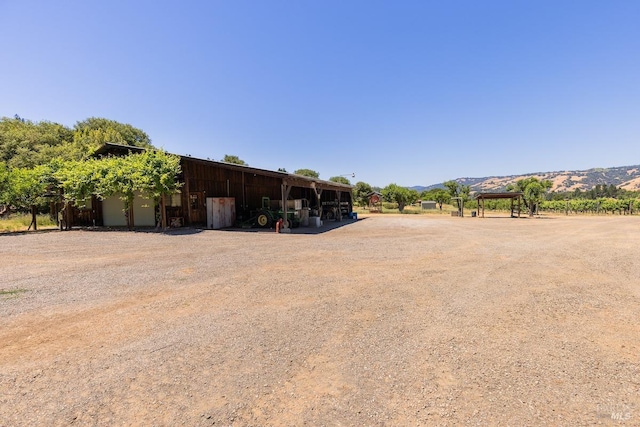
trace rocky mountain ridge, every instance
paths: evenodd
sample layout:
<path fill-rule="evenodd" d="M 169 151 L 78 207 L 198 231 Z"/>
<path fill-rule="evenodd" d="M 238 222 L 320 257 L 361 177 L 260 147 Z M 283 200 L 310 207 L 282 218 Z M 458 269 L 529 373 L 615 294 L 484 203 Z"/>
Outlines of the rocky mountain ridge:
<path fill-rule="evenodd" d="M 536 177 L 542 180 L 550 180 L 553 184 L 551 191 L 556 192 L 569 192 L 577 190 L 588 191 L 598 185 L 612 185 L 629 191 L 640 191 L 640 165 L 605 168 L 596 168 L 578 171 L 562 171 L 529 173 L 520 175 L 500 176 L 494 176 L 479 178 L 464 177 L 455 180 L 462 184 L 470 186 L 472 191 L 495 192 L 504 191 L 509 184 L 514 184 L 519 180 L 531 177 Z M 424 187 L 420 186 L 410 187 L 419 191 L 443 187 L 441 183 Z"/>

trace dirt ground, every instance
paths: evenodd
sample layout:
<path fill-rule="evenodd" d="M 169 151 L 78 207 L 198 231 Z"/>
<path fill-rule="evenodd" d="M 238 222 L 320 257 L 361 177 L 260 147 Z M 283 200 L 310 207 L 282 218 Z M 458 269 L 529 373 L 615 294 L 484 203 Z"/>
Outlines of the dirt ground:
<path fill-rule="evenodd" d="M 0 236 L 0 426 L 65 425 L 309 426 L 502 425 L 640 425 L 640 217 L 461 218 L 415 215 L 386 215 L 345 222 L 342 227 L 316 234 L 184 230 L 170 234 L 136 232 L 58 231 Z"/>

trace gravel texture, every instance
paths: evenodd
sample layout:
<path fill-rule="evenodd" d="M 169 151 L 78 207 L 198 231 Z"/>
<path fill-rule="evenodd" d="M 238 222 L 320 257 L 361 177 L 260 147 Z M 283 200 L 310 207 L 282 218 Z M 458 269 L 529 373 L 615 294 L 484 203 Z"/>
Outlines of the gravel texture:
<path fill-rule="evenodd" d="M 309 426 L 500 425 L 640 425 L 640 217 L 467 218 L 408 215 L 371 216 L 319 234 L 183 230 L 176 233 L 74 231 L 0 235 L 0 426 L 65 425 Z"/>

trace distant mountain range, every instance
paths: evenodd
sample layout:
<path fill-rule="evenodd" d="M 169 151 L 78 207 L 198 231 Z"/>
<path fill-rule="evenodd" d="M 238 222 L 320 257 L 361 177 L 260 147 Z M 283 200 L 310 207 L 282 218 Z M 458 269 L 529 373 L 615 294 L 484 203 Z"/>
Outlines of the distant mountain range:
<path fill-rule="evenodd" d="M 640 191 L 640 165 L 631 166 L 604 168 L 597 168 L 579 171 L 538 172 L 520 175 L 486 177 L 482 178 L 459 178 L 455 181 L 470 186 L 472 191 L 495 192 L 505 191 L 507 186 L 519 180 L 531 177 L 536 177 L 542 180 L 550 180 L 553 184 L 551 191 L 559 192 L 572 191 L 576 189 L 587 191 L 598 185 L 611 185 L 632 191 Z M 426 186 L 417 186 L 411 187 L 419 192 L 435 188 L 444 188 L 442 183 Z"/>

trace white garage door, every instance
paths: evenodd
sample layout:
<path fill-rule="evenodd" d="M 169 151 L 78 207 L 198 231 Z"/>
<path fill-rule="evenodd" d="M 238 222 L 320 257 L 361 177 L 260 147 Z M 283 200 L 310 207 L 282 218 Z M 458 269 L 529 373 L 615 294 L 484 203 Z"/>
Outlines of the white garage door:
<path fill-rule="evenodd" d="M 123 210 L 124 206 L 124 202 L 117 196 L 106 198 L 102 201 L 103 219 L 104 226 L 113 227 L 122 227 L 127 226 L 125 214 Z M 145 198 L 140 194 L 136 194 L 134 200 L 133 206 L 134 214 L 134 222 L 133 226 L 142 227 L 150 227 L 155 226 L 155 215 L 154 200 Z"/>

